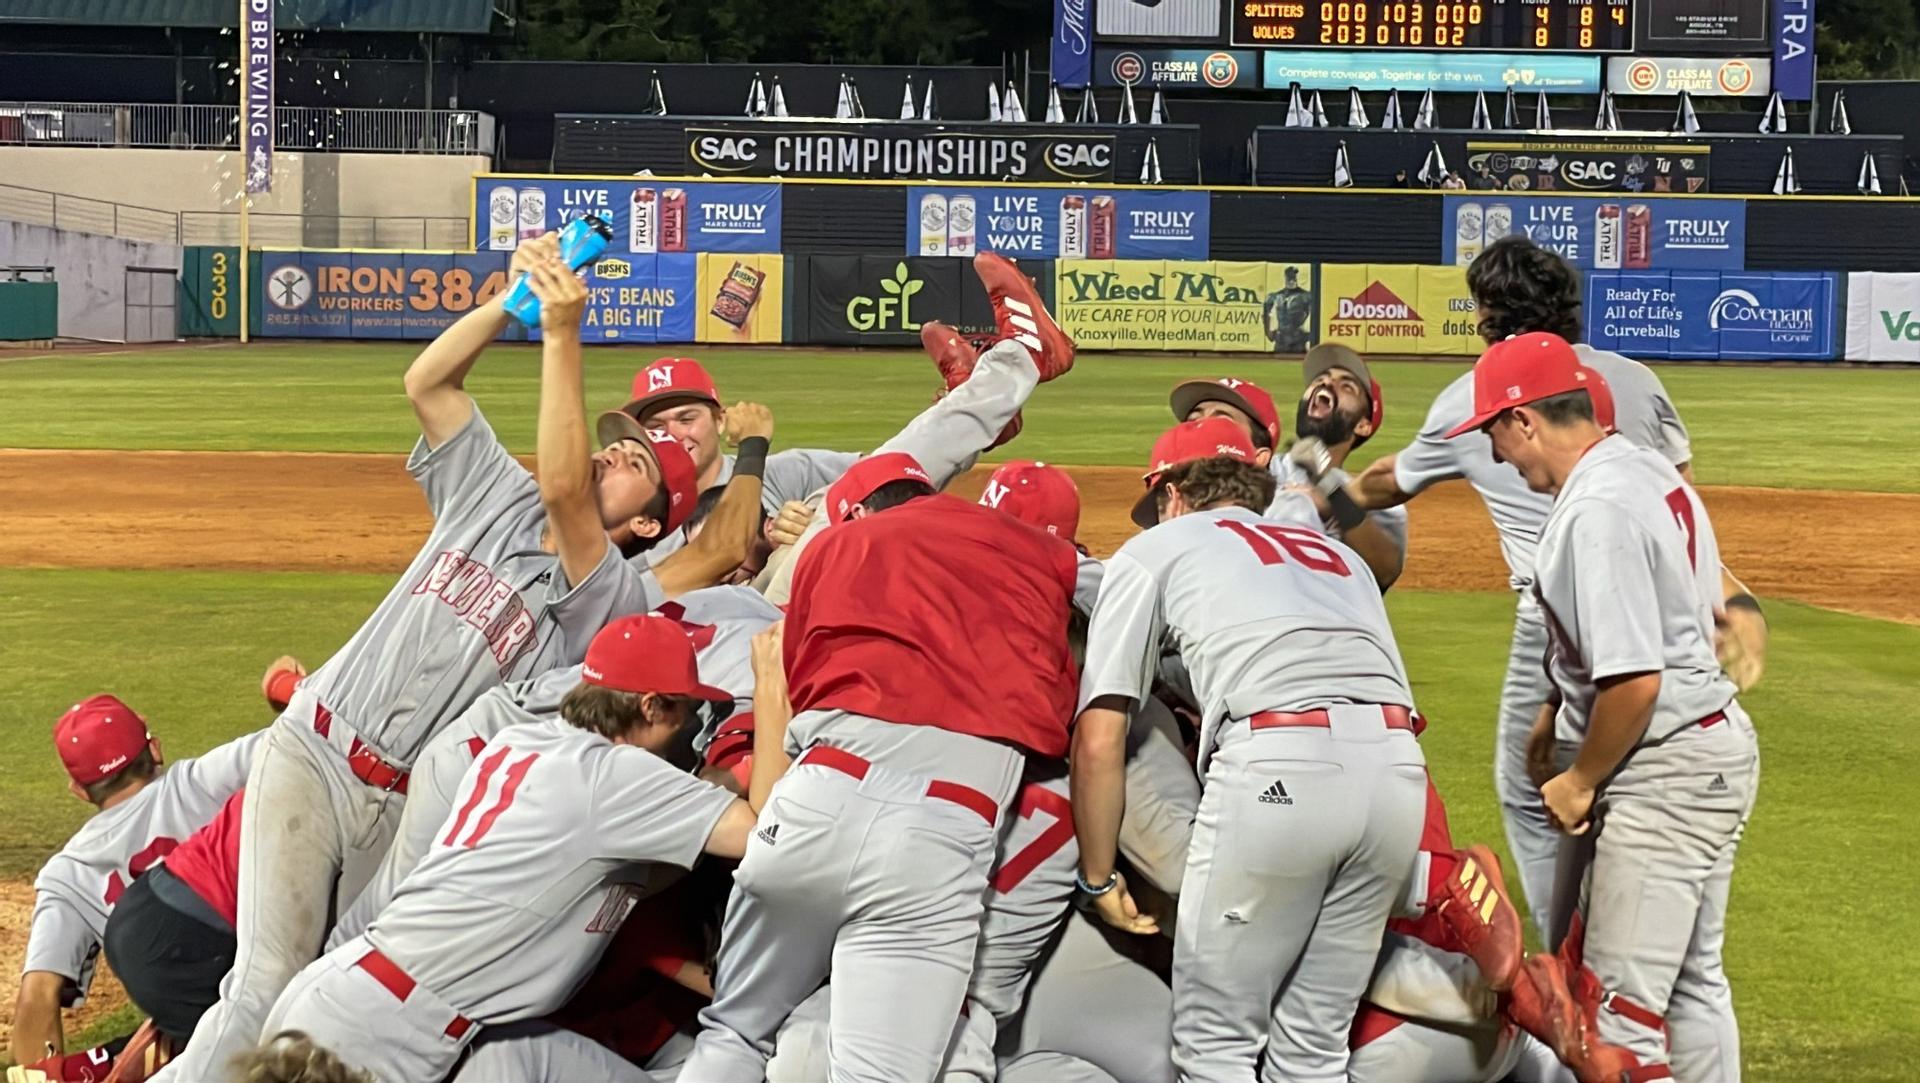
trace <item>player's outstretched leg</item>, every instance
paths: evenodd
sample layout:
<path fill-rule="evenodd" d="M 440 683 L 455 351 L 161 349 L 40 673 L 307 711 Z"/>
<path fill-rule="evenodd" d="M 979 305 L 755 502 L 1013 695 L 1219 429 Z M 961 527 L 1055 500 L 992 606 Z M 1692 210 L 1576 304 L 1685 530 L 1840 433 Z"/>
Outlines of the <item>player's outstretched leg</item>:
<path fill-rule="evenodd" d="M 1043 383 L 1060 377 L 1071 369 L 1075 354 L 1074 344 L 1048 312 L 1035 283 L 1008 258 L 990 253 L 981 253 L 974 258 L 974 266 L 993 306 L 999 338 L 1016 342 L 1031 353 Z"/>
<path fill-rule="evenodd" d="M 953 327 L 940 321 L 930 321 L 922 326 L 921 335 L 924 351 L 934 360 L 944 382 L 944 388 L 935 398 L 935 402 L 970 378 L 981 351 Z M 986 451 L 1002 446 L 1017 437 L 1023 428 L 1023 415 L 1017 410 L 1012 419 L 1003 429 Z"/>

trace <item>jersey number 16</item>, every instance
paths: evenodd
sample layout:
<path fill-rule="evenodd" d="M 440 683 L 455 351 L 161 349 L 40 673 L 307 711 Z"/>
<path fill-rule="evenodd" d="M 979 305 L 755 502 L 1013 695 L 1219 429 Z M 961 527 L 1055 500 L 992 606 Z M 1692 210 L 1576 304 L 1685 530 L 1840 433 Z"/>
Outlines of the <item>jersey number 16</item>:
<path fill-rule="evenodd" d="M 1310 570 L 1345 576 L 1351 576 L 1351 570 L 1342 556 L 1313 531 L 1304 528 L 1288 527 L 1265 523 L 1250 524 L 1232 519 L 1219 519 L 1216 525 L 1241 537 L 1252 549 L 1263 565 L 1288 564 L 1288 559 Z"/>

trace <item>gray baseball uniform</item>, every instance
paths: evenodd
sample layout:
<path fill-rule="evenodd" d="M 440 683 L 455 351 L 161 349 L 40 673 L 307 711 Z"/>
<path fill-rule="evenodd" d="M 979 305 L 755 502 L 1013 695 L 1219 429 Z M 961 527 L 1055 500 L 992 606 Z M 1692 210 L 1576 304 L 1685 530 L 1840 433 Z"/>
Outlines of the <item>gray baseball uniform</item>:
<path fill-rule="evenodd" d="M 764 513 L 772 516 L 786 501 L 804 501 L 813 493 L 830 485 L 861 457 L 863 453 L 813 449 L 789 449 L 769 454 L 764 467 L 762 501 Z M 642 566 L 654 564 L 684 546 L 689 539 L 683 529 L 660 539 L 654 546 L 632 559 Z M 735 456 L 723 454 L 715 482 L 709 488 L 724 486 L 732 478 Z"/>
<path fill-rule="evenodd" d="M 462 781 L 459 802 L 426 856 L 363 936 L 347 942 L 303 970 L 274 1006 L 267 1029 L 299 1029 L 387 1083 L 444 1079 L 479 1028 L 540 1017 L 562 1006 L 592 970 L 634 903 L 657 886 L 669 867 L 686 870 L 697 860 L 719 819 L 737 799 L 647 753 L 557 721 L 511 726 L 491 740 Z"/>
<path fill-rule="evenodd" d="M 1028 350 L 1017 342 L 1006 340 L 995 343 L 980 355 L 971 377 L 920 413 L 893 437 L 873 452 L 907 452 L 926 470 L 936 489 L 942 489 L 973 466 L 984 449 L 993 442 L 1038 386 L 1038 372 Z M 764 586 L 766 596 L 777 605 L 786 603 L 792 571 L 808 544 L 827 524 L 823 507 L 816 505 L 812 524 L 781 560 L 781 567 Z"/>
<path fill-rule="evenodd" d="M 410 568 L 346 645 L 301 684 L 257 754 L 244 796 L 235 964 L 222 984 L 221 1000 L 204 1016 L 184 1052 L 158 1076 L 169 1083 L 193 1083 L 216 1076 L 233 1055 L 257 1042 L 268 1009 L 293 975 L 322 951 L 329 915 L 345 908 L 369 881 L 397 826 L 401 797 L 394 782 L 432 736 L 491 687 L 580 661 L 593 634 L 613 617 L 647 611 L 665 600 L 652 573 L 630 566 L 611 545 L 599 566 L 581 584 L 569 584 L 556 556 L 541 548 L 547 521 L 534 477 L 505 451 L 477 405 L 467 425 L 436 448 L 420 440 L 407 464 L 434 513 L 435 526 Z"/>
<path fill-rule="evenodd" d="M 392 897 L 402 879 L 425 857 L 434 834 L 452 808 L 455 790 L 480 749 L 507 726 L 556 718 L 564 696 L 580 683 L 580 667 L 571 666 L 491 689 L 430 741 L 414 764 L 406 803 L 393 841 L 372 880 L 336 924 L 328 939 L 329 949 L 361 933 Z M 735 695 L 732 710 L 703 711 L 701 728 L 695 738 L 696 750 L 703 750 L 715 727 L 736 711 L 750 711 L 754 685 L 751 658 L 751 636 L 781 617 L 779 610 L 750 588 L 720 585 L 691 592 L 655 610 L 688 625 L 694 637 L 700 680 Z"/>
<path fill-rule="evenodd" d="M 1269 460 L 1269 469 L 1281 486 L 1266 514 L 1268 518 L 1286 522 L 1299 522 L 1317 526 L 1332 537 L 1343 538 L 1339 525 L 1330 519 L 1322 520 L 1310 497 L 1306 493 L 1288 491 L 1285 487 L 1291 485 L 1312 486 L 1312 482 L 1306 470 L 1282 453 L 1277 453 Z M 1406 509 L 1402 506 L 1368 512 L 1369 517 L 1392 539 L 1403 560 L 1407 550 L 1408 527 Z M 1338 484 L 1344 484 L 1349 476 L 1342 468 L 1334 467 L 1327 472 Z"/>
<path fill-rule="evenodd" d="M 264 729 L 219 746 L 201 756 L 171 763 L 135 795 L 93 815 L 42 868 L 34 881 L 35 895 L 22 971 L 58 973 L 69 984 L 62 997 L 64 1007 L 82 1003 L 89 989 L 108 918 L 126 887 L 214 817 L 230 796 L 244 784 L 255 752 L 265 735 Z"/>
<path fill-rule="evenodd" d="M 1531 491 L 1516 470 L 1493 459 L 1489 437 L 1473 432 L 1449 441 L 1444 435 L 1472 414 L 1471 373 L 1464 373 L 1436 397 L 1416 439 L 1397 454 L 1395 481 L 1399 490 L 1413 495 L 1440 481 L 1464 478 L 1480 496 L 1493 519 L 1517 598 L 1514 628 L 1500 702 L 1494 757 L 1495 781 L 1507 838 L 1536 927 L 1547 934 L 1559 842 L 1525 769 L 1525 745 L 1535 719 L 1550 690 L 1543 665 L 1548 639 L 1531 586 L 1537 540 L 1552 506 L 1552 498 Z M 1637 445 L 1658 451 L 1670 462 L 1679 466 L 1692 459 L 1688 433 L 1658 377 L 1645 365 L 1613 353 L 1575 345 L 1582 363 L 1601 373 L 1614 399 L 1616 430 Z"/>
<path fill-rule="evenodd" d="M 1174 1059 L 1184 1079 L 1334 1079 L 1346 1071 L 1346 1034 L 1376 959 L 1384 926 L 1413 860 L 1425 807 L 1424 757 L 1405 719 L 1413 699 L 1375 580 L 1358 554 L 1325 535 L 1231 507 L 1184 515 L 1134 537 L 1110 559 L 1089 635 L 1081 702 L 1112 695 L 1138 702 L 1147 696 L 1163 635 L 1182 656 L 1203 712 L 1199 767 L 1205 782 L 1194 828 L 1176 933 Z M 1319 711 L 1317 726 L 1299 714 Z"/>
<path fill-rule="evenodd" d="M 1715 612 L 1721 600 L 1720 553 L 1705 507 L 1664 457 L 1613 435 L 1588 451 L 1564 482 L 1539 540 L 1534 582 L 1551 632 L 1550 674 L 1563 699 L 1555 724 L 1559 741 L 1573 746 L 1585 739 L 1599 680 L 1655 672 L 1660 684 L 1645 734 L 1602 788 L 1594 806 L 1592 854 L 1579 895 L 1585 942 L 1572 947 L 1600 988 L 1599 1035 L 1631 1051 L 1647 1066 L 1671 1062 L 1679 1079 L 1739 1079 L 1739 1038 L 1731 992 L 1721 964 L 1725 914 L 1735 853 L 1757 791 L 1759 760 L 1754 732 L 1715 656 Z"/>
<path fill-rule="evenodd" d="M 1107 929 L 1096 917 L 1075 915 L 1069 917 L 1035 971 L 1023 1009 L 1001 1028 L 998 1045 L 1002 1070 L 1026 1056 L 1046 1052 L 1065 1054 L 1092 1063 L 1121 1083 L 1168 1083 L 1175 1078 L 1169 1039 L 1173 1026 L 1173 995 L 1164 978 L 1132 953 L 1120 951 L 1114 944 L 1130 935 Z"/>

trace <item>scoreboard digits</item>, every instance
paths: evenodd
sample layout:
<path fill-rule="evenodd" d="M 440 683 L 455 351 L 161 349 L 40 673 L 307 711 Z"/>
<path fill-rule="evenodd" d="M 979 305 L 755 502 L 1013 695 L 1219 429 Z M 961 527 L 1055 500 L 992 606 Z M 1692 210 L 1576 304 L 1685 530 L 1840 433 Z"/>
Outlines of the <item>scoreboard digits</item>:
<path fill-rule="evenodd" d="M 1621 52 L 1632 51 L 1632 0 L 1234 0 L 1233 45 L 1263 46 L 1579 52 Z"/>

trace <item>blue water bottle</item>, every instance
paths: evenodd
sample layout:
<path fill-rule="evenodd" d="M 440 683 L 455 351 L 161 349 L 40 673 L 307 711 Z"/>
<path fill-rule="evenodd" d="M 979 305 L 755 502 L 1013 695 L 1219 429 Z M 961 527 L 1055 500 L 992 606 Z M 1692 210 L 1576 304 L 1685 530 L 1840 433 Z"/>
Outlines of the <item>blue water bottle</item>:
<path fill-rule="evenodd" d="M 603 219 L 589 215 L 573 221 L 560 232 L 558 241 L 561 259 L 576 272 L 598 260 L 612 241 L 612 229 Z M 505 311 L 531 329 L 540 325 L 541 303 L 531 290 L 527 277 L 523 272 L 508 290 L 502 302 Z"/>

